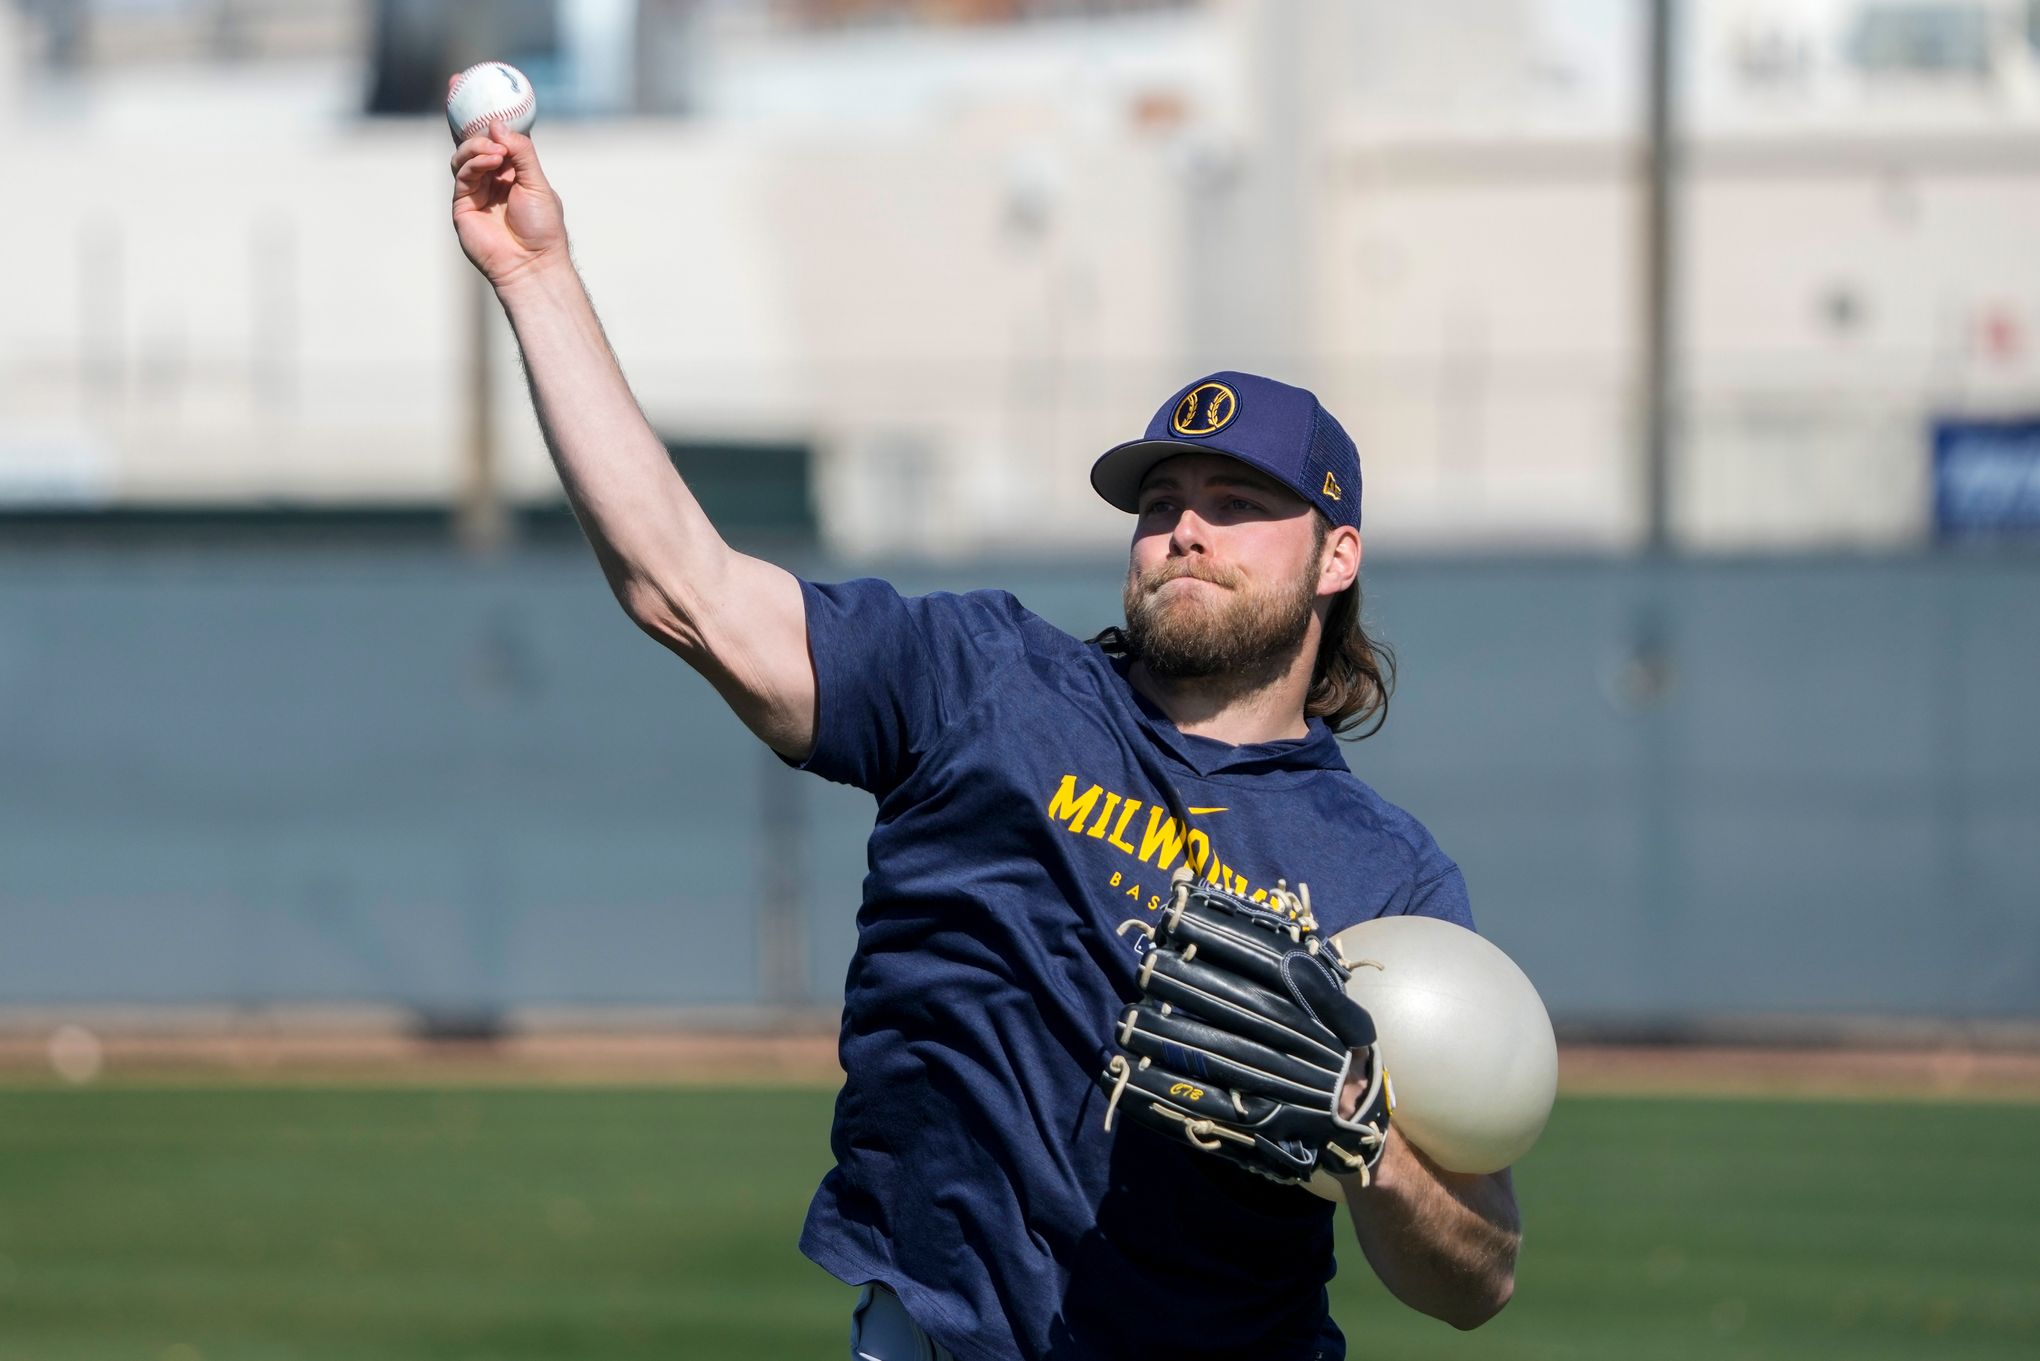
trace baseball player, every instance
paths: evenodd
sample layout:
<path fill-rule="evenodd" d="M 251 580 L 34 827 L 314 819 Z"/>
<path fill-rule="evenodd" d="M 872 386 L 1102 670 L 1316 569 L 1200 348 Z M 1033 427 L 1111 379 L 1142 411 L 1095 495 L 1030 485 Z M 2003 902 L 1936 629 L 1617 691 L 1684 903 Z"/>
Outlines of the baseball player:
<path fill-rule="evenodd" d="M 1284 937 L 1281 978 L 1317 968 L 1319 937 L 1384 913 L 1425 913 L 1472 925 L 1462 874 L 1420 824 L 1350 774 L 1334 734 L 1380 720 L 1388 678 L 1358 619 L 1361 475 L 1353 443 L 1309 392 L 1242 372 L 1203 376 L 1163 402 L 1143 436 L 1105 452 L 1091 474 L 1098 493 L 1134 518 L 1123 626 L 1086 643 L 1057 630 L 999 591 L 904 598 L 884 582 L 812 583 L 728 548 L 689 492 L 636 406 L 569 257 L 562 213 L 529 139 L 496 126 L 455 151 L 453 220 L 464 252 L 493 285 L 519 339 L 539 421 L 566 490 L 615 594 L 632 620 L 702 674 L 755 734 L 792 765 L 870 791 L 877 810 L 840 1035 L 844 1082 L 831 1134 L 836 1163 L 812 1200 L 801 1250 L 858 1292 L 851 1355 L 875 1359 L 1342 1358 L 1345 1341 L 1328 1313 L 1336 1207 L 1291 1183 L 1319 1168 L 1336 1175 L 1363 1255 L 1395 1296 L 1458 1327 L 1478 1326 L 1510 1298 L 1519 1228 L 1509 1177 L 1443 1172 L 1398 1136 L 1370 1057 L 1366 1015 L 1335 987 L 1240 987 L 1242 1025 L 1266 1039 L 1256 1008 L 1301 1010 L 1327 1063 L 1337 1109 L 1240 1099 L 1230 1081 L 1211 1084 L 1228 1109 L 1204 1119 L 1202 1080 L 1169 1084 L 1192 1109 L 1161 1133 L 1167 1100 L 1146 1098 L 1129 1005 L 1156 985 L 1142 964 L 1193 891 Z M 1205 1074 L 1249 1043 L 1214 1031 L 1207 1049 L 1165 1038 L 1165 1050 Z M 1279 1105 L 1297 1136 L 1219 1129 Z M 1105 1127 L 1110 1106 L 1144 1116 Z"/>

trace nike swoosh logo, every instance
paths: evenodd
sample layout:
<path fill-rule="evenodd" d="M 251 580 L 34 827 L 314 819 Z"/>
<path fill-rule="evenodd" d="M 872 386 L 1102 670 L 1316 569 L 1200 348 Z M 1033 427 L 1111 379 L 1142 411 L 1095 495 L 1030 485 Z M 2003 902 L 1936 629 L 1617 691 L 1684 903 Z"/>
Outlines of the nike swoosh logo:
<path fill-rule="evenodd" d="M 1230 810 L 1226 807 L 1193 807 L 1188 807 L 1187 812 L 1192 815 L 1205 815 L 1222 813 Z"/>

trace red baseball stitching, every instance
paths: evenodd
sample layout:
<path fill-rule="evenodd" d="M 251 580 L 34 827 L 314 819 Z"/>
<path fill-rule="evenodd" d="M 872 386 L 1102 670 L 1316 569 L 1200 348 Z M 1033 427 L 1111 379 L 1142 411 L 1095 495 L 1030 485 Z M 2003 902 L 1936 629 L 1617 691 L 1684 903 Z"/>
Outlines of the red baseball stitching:
<path fill-rule="evenodd" d="M 515 105 L 477 117 L 464 124 L 461 131 L 463 140 L 485 132 L 490 124 L 496 122 L 506 122 L 520 116 L 531 108 L 533 104 L 532 96 L 528 95 Z"/>

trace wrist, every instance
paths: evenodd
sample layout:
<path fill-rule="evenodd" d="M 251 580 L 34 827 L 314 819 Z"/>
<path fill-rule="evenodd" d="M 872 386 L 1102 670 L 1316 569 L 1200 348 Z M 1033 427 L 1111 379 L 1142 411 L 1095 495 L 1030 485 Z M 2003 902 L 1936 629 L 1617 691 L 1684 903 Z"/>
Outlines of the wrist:
<path fill-rule="evenodd" d="M 1406 1173 L 1410 1147 L 1391 1123 L 1386 1129 L 1380 1154 L 1366 1172 L 1337 1172 L 1333 1174 L 1347 1197 L 1366 1199 L 1369 1193 L 1387 1192 L 1391 1196 L 1396 1193 Z"/>
<path fill-rule="evenodd" d="M 579 276 L 566 249 L 562 247 L 535 255 L 491 283 L 505 309 L 562 300 L 582 291 Z"/>

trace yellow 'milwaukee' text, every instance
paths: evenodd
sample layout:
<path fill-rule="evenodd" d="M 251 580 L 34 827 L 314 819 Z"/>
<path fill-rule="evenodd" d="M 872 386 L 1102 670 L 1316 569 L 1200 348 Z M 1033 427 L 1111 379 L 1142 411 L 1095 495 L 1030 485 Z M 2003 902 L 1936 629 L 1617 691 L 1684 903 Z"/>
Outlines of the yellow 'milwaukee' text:
<path fill-rule="evenodd" d="M 1160 871 L 1159 881 L 1163 889 L 1179 860 L 1199 876 L 1256 901 L 1266 901 L 1267 889 L 1251 890 L 1248 878 L 1221 860 L 1205 831 L 1171 816 L 1163 806 L 1092 784 L 1080 791 L 1077 775 L 1066 773 L 1045 806 L 1048 819 L 1065 825 L 1070 833 L 1100 840 L 1139 862 Z M 1111 886 L 1121 889 L 1132 870 L 1114 873 Z M 1143 896 L 1138 882 L 1124 888 L 1125 895 L 1140 901 Z M 1163 895 L 1150 894 L 1143 905 L 1158 911 Z"/>

